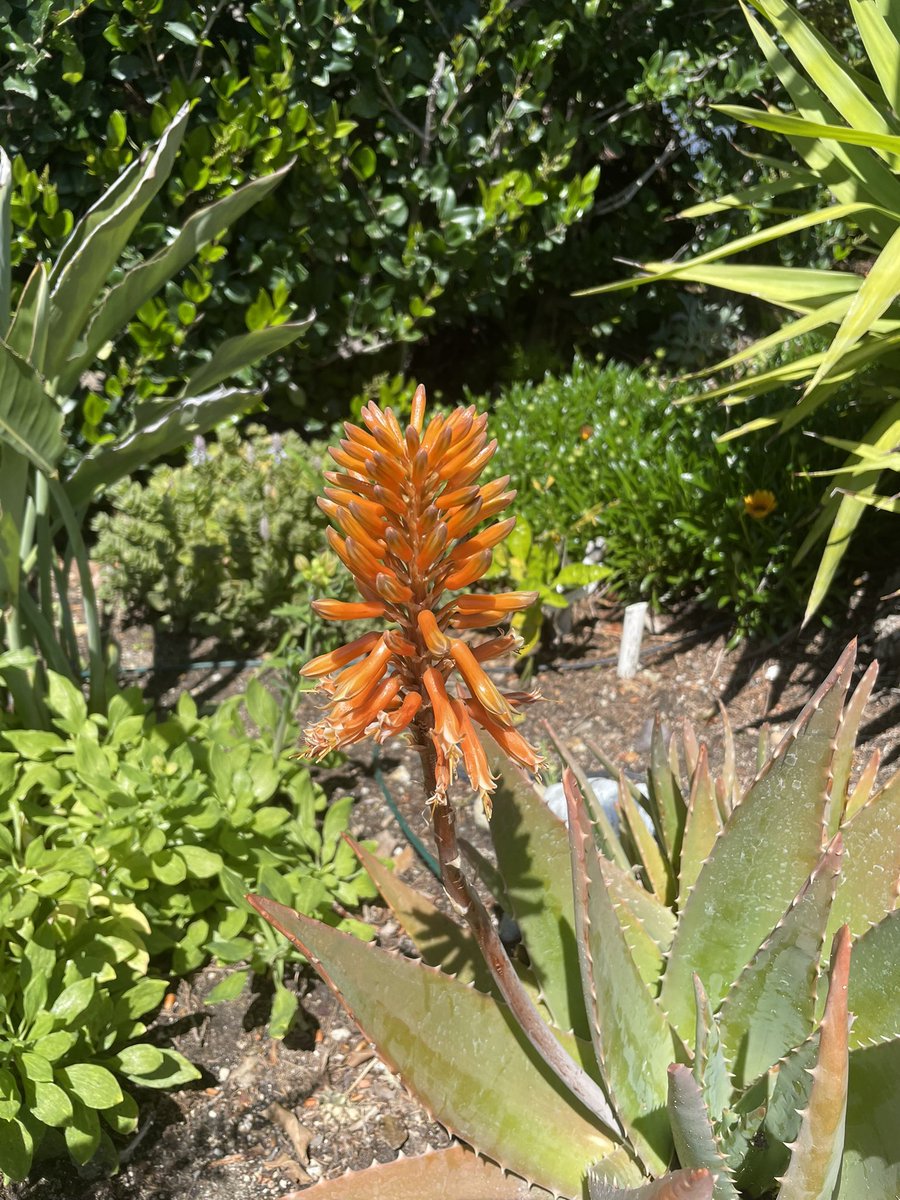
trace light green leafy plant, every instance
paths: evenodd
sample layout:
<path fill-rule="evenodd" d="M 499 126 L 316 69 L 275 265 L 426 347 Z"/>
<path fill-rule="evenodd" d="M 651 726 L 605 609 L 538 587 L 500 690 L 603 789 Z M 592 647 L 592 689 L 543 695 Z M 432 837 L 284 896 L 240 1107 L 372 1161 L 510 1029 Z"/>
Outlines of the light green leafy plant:
<path fill-rule="evenodd" d="M 304 323 L 261 328 L 225 341 L 169 393 L 135 405 L 130 423 L 111 435 L 98 425 L 88 454 L 77 449 L 81 433 L 71 422 L 88 371 L 128 330 L 130 321 L 196 254 L 278 184 L 288 167 L 247 185 L 195 212 L 155 255 L 121 270 L 120 261 L 136 226 L 167 179 L 186 129 L 187 105 L 165 129 L 158 143 L 133 161 L 78 222 L 52 264 L 39 262 L 23 288 L 10 318 L 10 206 L 12 179 L 8 158 L 0 151 L 0 556 L 0 606 L 4 613 L 4 642 L 9 649 L 32 648 L 49 668 L 77 680 L 82 667 L 69 597 L 70 568 L 76 568 L 84 603 L 91 706 L 101 708 L 105 698 L 106 674 L 99 618 L 82 533 L 84 509 L 108 486 L 232 414 L 256 405 L 261 390 L 231 387 L 223 381 L 299 336 Z M 10 669 L 5 679 L 18 707 L 33 727 L 46 723 L 39 669 L 22 674 Z M 105 411 L 109 402 L 88 389 L 84 408 Z M 56 543 L 63 547 L 62 560 L 54 551 Z"/>
<path fill-rule="evenodd" d="M 540 791 L 502 763 L 490 821 L 496 867 L 465 846 L 465 856 L 497 903 L 518 922 L 524 953 L 515 957 L 515 975 L 553 1038 L 555 1066 L 534 1051 L 538 1039 L 497 996 L 516 993 L 499 961 L 479 956 L 478 920 L 466 909 L 467 929 L 359 852 L 424 961 L 415 963 L 366 946 L 260 896 L 253 904 L 305 952 L 394 1070 L 448 1127 L 498 1168 L 458 1147 L 310 1189 L 310 1200 L 446 1195 L 515 1200 L 537 1194 L 596 1200 L 727 1200 L 776 1196 L 783 1200 L 893 1200 L 900 1187 L 900 1148 L 895 1133 L 900 1104 L 900 917 L 897 900 L 900 775 L 875 788 L 876 754 L 852 783 L 855 739 L 876 672 L 871 666 L 850 696 L 854 654 L 851 646 L 747 787 L 737 785 L 729 738 L 721 777 L 710 771 L 707 750 L 689 729 L 667 743 L 658 725 L 654 733 L 646 799 L 622 777 L 615 820 L 598 804 L 580 770 L 567 770 L 568 828 L 547 809 Z"/>
<path fill-rule="evenodd" d="M 763 0 L 745 11 L 753 35 L 786 94 L 788 109 L 769 104 L 767 110 L 717 105 L 727 118 L 786 136 L 804 165 L 776 161 L 780 179 L 772 185 L 754 185 L 684 211 L 681 216 L 698 217 L 756 205 L 761 191 L 784 196 L 820 184 L 835 203 L 809 208 L 682 262 L 644 262 L 645 282 L 672 280 L 705 284 L 760 298 L 789 313 L 780 329 L 721 361 L 712 371 L 756 366 L 741 377 L 706 391 L 706 399 L 721 397 L 731 406 L 790 383 L 801 390 L 787 407 L 748 420 L 728 437 L 763 429 L 784 432 L 808 421 L 848 379 L 860 378 L 862 394 L 870 409 L 868 430 L 862 438 L 824 437 L 828 444 L 848 456 L 841 467 L 818 472 L 831 477 L 819 515 L 795 557 L 799 562 L 824 538 L 825 544 L 806 607 L 807 620 L 818 610 L 858 524 L 868 507 L 897 514 L 896 477 L 900 464 L 896 449 L 900 432 L 900 406 L 894 385 L 900 330 L 897 299 L 900 294 L 900 93 L 900 2 L 896 0 L 849 0 L 866 57 L 858 67 L 845 62 L 837 49 L 787 0 Z M 737 263 L 724 260 L 827 223 L 844 223 L 857 231 L 857 270 L 848 270 L 839 260 L 831 270 Z M 814 330 L 826 330 L 832 336 L 828 347 L 767 370 L 763 358 L 772 347 Z M 588 294 L 634 286 L 634 280 L 591 290 Z M 756 13 L 767 21 L 794 59 L 789 58 Z"/>

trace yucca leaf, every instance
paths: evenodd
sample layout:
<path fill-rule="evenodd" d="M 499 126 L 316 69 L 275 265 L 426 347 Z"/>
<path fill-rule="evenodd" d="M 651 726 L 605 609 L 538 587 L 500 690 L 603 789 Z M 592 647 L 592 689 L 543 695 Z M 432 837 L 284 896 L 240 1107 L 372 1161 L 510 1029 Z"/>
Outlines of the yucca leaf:
<path fill-rule="evenodd" d="M 675 1055 L 674 1040 L 666 1019 L 642 979 L 632 957 L 603 879 L 590 821 L 570 770 L 563 777 L 568 807 L 575 903 L 576 929 L 584 993 L 590 999 L 591 1035 L 610 1100 L 644 1166 L 654 1175 L 664 1172 L 672 1152 L 671 1134 L 666 1119 L 666 1070 Z"/>
<path fill-rule="evenodd" d="M 717 1015 L 723 1047 L 737 1087 L 742 1088 L 771 1067 L 812 1033 L 815 1021 L 816 983 L 823 942 L 843 857 L 842 837 L 838 833 L 789 909 L 728 992 Z"/>
<path fill-rule="evenodd" d="M 895 907 L 897 900 L 897 885 L 900 876 L 900 780 L 896 779 L 876 795 L 847 822 L 843 829 L 847 859 L 842 880 L 836 896 L 828 932 L 834 932 L 838 925 L 847 923 L 856 938 Z"/>
<path fill-rule="evenodd" d="M 527 1039 L 493 999 L 435 970 L 379 949 L 298 914 L 274 901 L 256 896 L 250 903 L 306 955 L 389 1064 L 430 1111 L 439 1111 L 443 1124 L 502 1165 L 516 1163 L 516 1170 L 540 1186 L 571 1198 L 580 1194 L 583 1177 L 591 1163 L 602 1158 L 609 1172 L 624 1184 L 638 1181 L 640 1175 L 629 1154 L 599 1131 L 543 1062 L 537 1061 Z"/>
<path fill-rule="evenodd" d="M 733 1090 L 721 1042 L 718 1025 L 699 977 L 694 975 L 696 1014 L 696 1031 L 694 1045 L 693 1075 L 701 1090 L 706 1106 L 713 1121 L 720 1122 L 726 1108 L 731 1103 Z"/>
<path fill-rule="evenodd" d="M 858 1200 L 900 1196 L 900 1139 L 896 1136 L 900 1117 L 900 1039 L 852 1052 L 850 1056 L 850 1080 L 844 1153 L 835 1200 Z"/>
<path fill-rule="evenodd" d="M 542 997 L 559 1028 L 571 1030 L 578 1036 L 590 1040 L 590 1030 L 581 991 L 580 971 L 575 940 L 575 923 L 568 838 L 565 826 L 550 811 L 534 785 L 500 756 L 492 759 L 492 768 L 499 777 L 493 800 L 491 831 L 499 868 L 511 907 L 511 915 L 518 923 Z"/>
<path fill-rule="evenodd" d="M 376 1165 L 364 1172 L 350 1173 L 336 1179 L 314 1185 L 302 1193 L 311 1200 L 432 1200 L 441 1195 L 458 1200 L 551 1200 L 552 1193 L 540 1188 L 531 1189 L 526 1182 L 513 1175 L 508 1175 L 496 1165 L 478 1156 L 466 1147 L 457 1144 L 445 1149 L 410 1158 L 400 1158 L 392 1162 Z"/>
<path fill-rule="evenodd" d="M 891 1041 L 900 1037 L 900 909 L 894 909 L 853 944 L 853 970 L 850 981 L 849 1004 L 855 1018 L 850 1035 L 851 1048 L 865 1047 L 869 1043 Z"/>
<path fill-rule="evenodd" d="M 648 828 L 628 787 L 624 773 L 620 771 L 619 776 L 617 808 L 637 855 L 637 863 L 641 866 L 650 888 L 666 906 L 674 902 L 675 882 L 668 862 L 664 858 L 654 837 Z"/>
<path fill-rule="evenodd" d="M 426 964 L 439 968 L 462 983 L 473 983 L 481 992 L 493 991 L 493 980 L 471 933 L 450 917 L 441 912 L 427 897 L 401 880 L 366 849 L 345 834 L 347 841 Z"/>
<path fill-rule="evenodd" d="M 671 1064 L 668 1069 L 668 1111 L 679 1163 L 685 1168 L 706 1168 L 714 1177 L 713 1200 L 738 1200 L 738 1195 L 728 1171 L 727 1166 L 716 1139 L 701 1091 L 689 1068 L 678 1064 Z"/>
<path fill-rule="evenodd" d="M 693 775 L 679 868 L 678 907 L 683 908 L 687 896 L 696 881 L 703 863 L 708 858 L 722 826 L 718 807 L 709 770 L 706 746 L 702 745 Z"/>
<path fill-rule="evenodd" d="M 867 54 L 890 107 L 896 112 L 900 112 L 900 46 L 889 25 L 875 0 L 850 0 L 851 8 Z"/>
<path fill-rule="evenodd" d="M 592 1169 L 588 1176 L 589 1200 L 712 1200 L 714 1181 L 712 1175 L 707 1170 L 680 1170 L 672 1172 L 659 1179 L 635 1188 L 624 1189 L 608 1182 L 603 1175 L 602 1168 Z"/>
<path fill-rule="evenodd" d="M 754 127 L 784 134 L 792 139 L 823 138 L 850 145 L 865 146 L 885 151 L 892 155 L 900 154 L 900 137 L 867 129 L 827 124 L 784 113 L 774 109 L 764 110 L 735 105 L 712 105 L 713 109 L 732 119 Z"/>
<path fill-rule="evenodd" d="M 48 474 L 53 474 L 64 449 L 62 433 L 63 414 L 44 387 L 41 378 L 31 364 L 0 340 L 0 443 L 26 458 L 35 466 Z"/>
<path fill-rule="evenodd" d="M 696 219 L 730 210 L 748 208 L 756 209 L 767 204 L 773 197 L 818 185 L 818 178 L 811 171 L 801 172 L 797 171 L 794 177 L 769 180 L 759 184 L 755 184 L 681 210 L 677 215 L 680 219 Z"/>
<path fill-rule="evenodd" d="M 812 1083 L 796 1140 L 790 1145 L 791 1157 L 778 1193 L 778 1200 L 831 1200 L 841 1167 L 847 1107 L 849 1063 L 848 1042 L 848 986 L 850 966 L 850 933 L 845 925 L 836 935 L 833 946 L 828 997 L 819 1033 L 818 1055 L 812 1073 Z"/>
<path fill-rule="evenodd" d="M 661 991 L 660 1004 L 683 1039 L 693 1036 L 695 1015 L 693 973 L 697 972 L 714 1007 L 786 910 L 819 859 L 833 749 L 852 672 L 855 645 L 850 645 L 735 809 L 704 866 L 680 916 Z M 754 871 L 747 871 L 748 862 L 754 862 Z"/>

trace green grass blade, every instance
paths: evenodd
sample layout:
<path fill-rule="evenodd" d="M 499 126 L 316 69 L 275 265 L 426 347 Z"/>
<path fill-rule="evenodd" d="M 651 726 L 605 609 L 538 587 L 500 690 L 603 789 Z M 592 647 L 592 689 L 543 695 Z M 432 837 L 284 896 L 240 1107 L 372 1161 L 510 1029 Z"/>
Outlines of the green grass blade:
<path fill-rule="evenodd" d="M 706 1168 L 714 1177 L 713 1200 L 738 1200 L 738 1195 L 715 1136 L 701 1090 L 689 1068 L 673 1063 L 668 1069 L 668 1111 L 679 1163 L 685 1168 Z"/>
<path fill-rule="evenodd" d="M 740 1090 L 763 1074 L 812 1033 L 815 1023 L 816 987 L 821 952 L 843 857 L 841 834 L 837 835 L 792 905 L 726 995 L 717 1018 L 725 1055 L 732 1069 L 735 1084 Z"/>
<path fill-rule="evenodd" d="M 693 1037 L 695 1018 L 693 976 L 696 971 L 714 1007 L 786 910 L 819 860 L 832 758 L 855 653 L 855 645 L 850 645 L 735 809 L 703 867 L 681 915 L 663 981 L 660 1004 L 683 1039 Z"/>
<path fill-rule="evenodd" d="M 778 1194 L 778 1200 L 831 1200 L 841 1167 L 847 1107 L 849 1062 L 848 1045 L 848 985 L 850 966 L 850 931 L 843 927 L 836 937 L 833 948 L 830 981 L 825 1010 L 819 1033 L 819 1048 L 807 1104 L 796 1140 L 790 1145 L 791 1157 Z"/>
<path fill-rule="evenodd" d="M 585 1112 L 574 1102 L 544 1063 L 537 1061 L 526 1038 L 493 999 L 434 970 L 386 952 L 298 914 L 276 902 L 257 896 L 250 899 L 255 908 L 307 956 L 378 1050 L 428 1110 L 473 1147 L 540 1186 L 569 1197 L 579 1196 L 587 1167 L 600 1158 L 622 1184 L 638 1182 L 640 1176 L 629 1154 L 599 1131 Z"/>
<path fill-rule="evenodd" d="M 873 1043 L 900 1039 L 900 909 L 895 909 L 870 929 L 854 943 L 849 998 L 850 1011 L 856 1015 L 850 1034 L 851 1050 Z"/>
<path fill-rule="evenodd" d="M 698 763 L 693 775 L 685 829 L 680 858 L 678 886 L 678 908 L 683 909 L 690 890 L 695 884 L 703 863 L 707 859 L 722 828 L 721 819 L 708 766 L 707 748 L 704 744 L 700 749 Z"/>
<path fill-rule="evenodd" d="M 666 1069 L 675 1056 L 674 1038 L 665 1018 L 637 969 L 603 878 L 591 824 L 571 772 L 566 772 L 564 780 L 568 809 L 575 901 L 576 927 L 584 993 L 590 997 L 592 1039 L 610 1100 L 637 1154 L 651 1174 L 661 1174 L 668 1165 L 673 1147 L 666 1115 Z"/>

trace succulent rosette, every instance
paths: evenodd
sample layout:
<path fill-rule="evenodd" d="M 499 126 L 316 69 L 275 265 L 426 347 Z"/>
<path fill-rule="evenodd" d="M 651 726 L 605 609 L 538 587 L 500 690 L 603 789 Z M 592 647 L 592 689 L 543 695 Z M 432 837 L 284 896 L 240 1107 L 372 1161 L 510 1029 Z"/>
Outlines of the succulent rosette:
<path fill-rule="evenodd" d="M 434 747 L 435 802 L 445 802 L 459 760 L 488 810 L 494 782 L 477 728 L 484 730 L 511 759 L 532 772 L 539 768 L 543 759 L 515 727 L 519 708 L 539 697 L 532 691 L 501 692 L 482 665 L 518 650 L 520 638 L 508 631 L 473 646 L 459 635 L 462 631 L 491 629 L 536 601 L 536 592 L 481 594 L 465 591 L 489 570 L 493 549 L 513 529 L 515 517 L 494 520 L 514 499 L 507 475 L 483 484 L 477 482 L 497 447 L 486 433 L 487 417 L 470 406 L 425 420 L 426 393 L 421 385 L 414 394 L 409 423 L 404 430 L 392 410 L 369 403 L 361 413 L 364 428 L 345 422 L 346 438 L 328 451 L 339 470 L 324 472 L 329 485 L 318 503 L 334 525 L 327 532 L 329 544 L 353 576 L 362 600 L 350 603 L 327 599 L 314 601 L 314 611 L 327 620 L 383 619 L 385 625 L 307 663 L 301 674 L 316 679 L 327 698 L 327 714 L 305 731 L 309 753 L 318 758 L 370 735 L 380 741 L 409 730 L 417 744 Z"/>

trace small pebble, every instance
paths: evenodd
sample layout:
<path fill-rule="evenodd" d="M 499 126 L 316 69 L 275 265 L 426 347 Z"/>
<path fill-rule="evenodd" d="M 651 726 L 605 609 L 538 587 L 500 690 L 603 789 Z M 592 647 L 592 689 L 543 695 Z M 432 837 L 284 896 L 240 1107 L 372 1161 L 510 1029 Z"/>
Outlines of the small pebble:
<path fill-rule="evenodd" d="M 351 1037 L 351 1031 L 344 1027 L 337 1027 L 332 1029 L 330 1035 L 333 1040 L 341 1042 L 341 1041 L 345 1041 Z"/>

